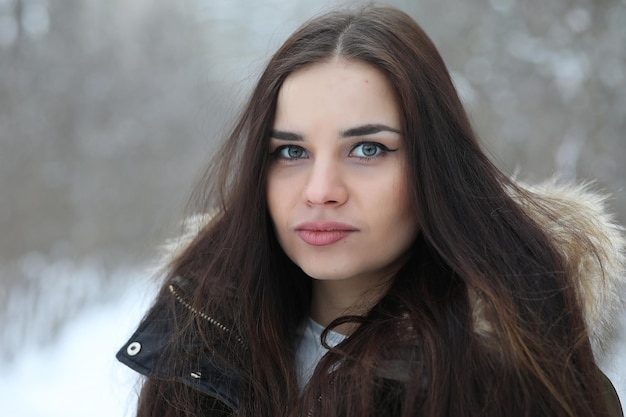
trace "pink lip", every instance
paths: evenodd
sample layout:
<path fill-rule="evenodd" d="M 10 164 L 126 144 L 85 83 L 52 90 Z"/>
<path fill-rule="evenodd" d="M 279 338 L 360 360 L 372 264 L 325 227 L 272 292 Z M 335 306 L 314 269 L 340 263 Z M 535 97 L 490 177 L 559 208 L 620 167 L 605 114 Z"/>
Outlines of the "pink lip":
<path fill-rule="evenodd" d="M 348 224 L 337 222 L 305 222 L 299 224 L 294 228 L 299 237 L 306 243 L 315 246 L 326 246 L 337 242 L 348 236 L 352 232 L 358 231 L 358 229 Z"/>

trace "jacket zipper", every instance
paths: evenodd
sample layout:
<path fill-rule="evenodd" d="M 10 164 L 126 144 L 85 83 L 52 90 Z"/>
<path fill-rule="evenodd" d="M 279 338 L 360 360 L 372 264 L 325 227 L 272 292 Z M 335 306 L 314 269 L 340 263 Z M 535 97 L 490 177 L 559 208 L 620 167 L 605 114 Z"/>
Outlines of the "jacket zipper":
<path fill-rule="evenodd" d="M 220 330 L 227 333 L 232 333 L 230 329 L 218 321 L 204 313 L 198 310 L 186 301 L 176 290 L 173 284 L 169 284 L 168 288 L 170 292 L 175 298 L 179 302 L 185 307 L 193 313 L 197 315 L 211 324 Z M 245 347 L 243 340 L 239 337 L 235 336 L 236 340 L 243 346 Z"/>

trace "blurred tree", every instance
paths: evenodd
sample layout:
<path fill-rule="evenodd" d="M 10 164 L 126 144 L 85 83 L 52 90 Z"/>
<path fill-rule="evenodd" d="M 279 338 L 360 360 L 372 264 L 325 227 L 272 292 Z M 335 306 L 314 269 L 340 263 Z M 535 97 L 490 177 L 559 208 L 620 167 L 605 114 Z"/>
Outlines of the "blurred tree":
<path fill-rule="evenodd" d="M 208 81 L 203 74 L 206 41 L 189 5 L 165 1 L 150 2 L 117 0 L 104 2 L 22 0 L 0 7 L 0 33 L 5 22 L 18 22 L 19 34 L 0 46 L 0 203 L 0 335 L 3 350 L 22 345 L 24 338 L 48 340 L 66 317 L 106 293 L 89 288 L 116 291 L 98 280 L 110 281 L 112 267 L 143 264 L 157 242 L 162 240 L 180 213 L 193 178 L 212 143 L 217 121 L 224 122 L 228 108 L 215 97 L 225 97 L 220 84 Z M 92 281 L 88 286 L 76 281 L 80 278 Z M 35 333 L 30 324 L 41 321 Z"/>

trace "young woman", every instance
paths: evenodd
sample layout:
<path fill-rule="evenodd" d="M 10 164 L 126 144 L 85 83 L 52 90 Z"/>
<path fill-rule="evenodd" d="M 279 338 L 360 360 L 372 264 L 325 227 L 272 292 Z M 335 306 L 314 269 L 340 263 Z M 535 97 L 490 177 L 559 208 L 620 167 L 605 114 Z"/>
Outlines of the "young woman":
<path fill-rule="evenodd" d="M 335 12 L 307 22 L 285 42 L 268 64 L 238 122 L 199 188 L 206 214 L 191 220 L 189 233 L 172 256 L 162 290 L 135 334 L 117 355 L 120 360 L 146 376 L 139 399 L 138 416 L 578 416 L 621 415 L 613 387 L 595 365 L 593 347 L 599 351 L 619 302 L 618 286 L 623 284 L 624 244 L 618 228 L 603 211 L 602 199 L 582 187 L 560 187 L 553 183 L 531 189 L 517 185 L 495 168 L 482 152 L 444 64 L 432 42 L 410 17 L 390 7 L 368 7 L 354 14 Z"/>

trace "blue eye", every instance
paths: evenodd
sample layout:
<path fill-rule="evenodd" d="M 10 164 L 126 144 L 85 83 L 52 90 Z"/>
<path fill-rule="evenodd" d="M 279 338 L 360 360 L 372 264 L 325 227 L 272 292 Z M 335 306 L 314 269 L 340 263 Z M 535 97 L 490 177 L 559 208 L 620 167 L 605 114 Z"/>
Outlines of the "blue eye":
<path fill-rule="evenodd" d="M 277 148 L 270 154 L 273 156 L 282 159 L 290 160 L 303 159 L 308 158 L 308 155 L 305 149 L 299 146 L 295 145 L 284 145 Z"/>
<path fill-rule="evenodd" d="M 349 155 L 360 158 L 372 158 L 382 156 L 391 150 L 384 145 L 376 142 L 362 142 L 353 147 Z"/>

